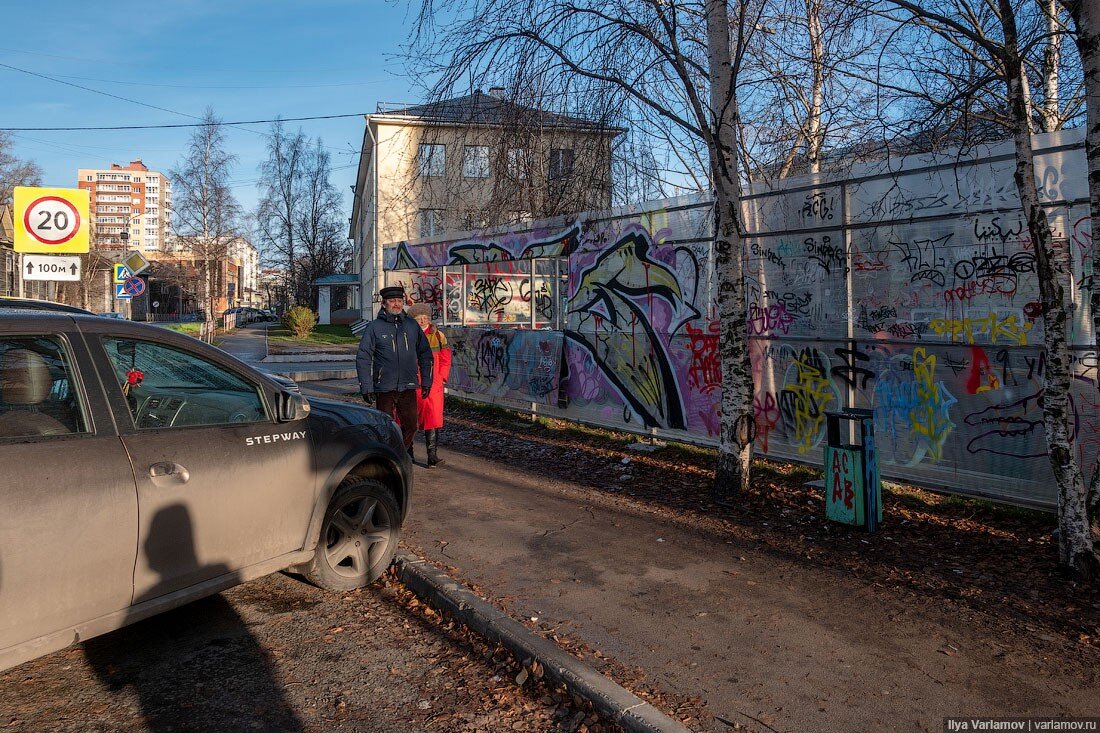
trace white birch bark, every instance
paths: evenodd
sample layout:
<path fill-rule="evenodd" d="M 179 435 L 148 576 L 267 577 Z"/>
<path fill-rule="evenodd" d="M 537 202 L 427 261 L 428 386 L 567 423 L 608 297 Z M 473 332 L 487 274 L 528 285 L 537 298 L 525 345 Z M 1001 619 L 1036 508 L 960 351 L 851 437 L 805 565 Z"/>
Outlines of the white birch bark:
<path fill-rule="evenodd" d="M 1060 87 L 1059 68 L 1061 55 L 1062 27 L 1060 20 L 1060 7 L 1057 0 L 1040 0 L 1043 12 L 1046 17 L 1048 39 L 1044 52 L 1042 69 L 1043 79 L 1044 99 L 1040 114 L 1043 132 L 1051 132 L 1061 129 L 1062 124 L 1059 100 Z"/>
<path fill-rule="evenodd" d="M 1086 487 L 1074 453 L 1070 430 L 1070 395 L 1072 371 L 1068 341 L 1065 295 L 1070 289 L 1070 275 L 1066 253 L 1056 253 L 1049 223 L 1038 197 L 1031 136 L 1030 111 L 1023 84 L 1024 72 L 1018 49 L 1017 29 L 1011 0 L 998 0 L 1005 40 L 1002 58 L 1013 127 L 1016 163 L 1014 177 L 1035 251 L 1044 326 L 1044 341 L 1047 363 L 1043 399 L 1043 408 L 1050 463 L 1058 490 L 1059 522 L 1059 557 L 1061 564 L 1083 578 L 1094 577 L 1100 569 L 1094 550 L 1094 543 L 1088 520 Z"/>
<path fill-rule="evenodd" d="M 823 32 L 821 22 L 821 7 L 820 0 L 805 0 L 812 73 L 810 103 L 807 116 L 806 135 L 806 154 L 809 173 L 820 173 L 820 160 L 824 142 L 822 115 L 824 100 L 824 89 L 825 69 Z"/>
<path fill-rule="evenodd" d="M 714 244 L 718 287 L 717 306 L 720 323 L 720 350 L 722 389 L 718 462 L 715 475 L 714 493 L 719 499 L 748 489 L 755 426 L 752 408 L 753 380 L 747 341 L 747 309 L 743 275 L 742 234 L 737 149 L 737 113 L 735 79 L 730 52 L 730 20 L 726 0 L 706 0 L 711 123 L 709 144 L 712 185 L 714 189 Z"/>
<path fill-rule="evenodd" d="M 1093 234 L 1091 253 L 1092 275 L 1090 282 L 1090 303 L 1097 353 L 1100 354 L 1100 245 L 1097 241 L 1100 237 L 1100 9 L 1095 1 L 1075 0 L 1064 3 L 1075 26 L 1075 41 L 1083 67 L 1083 78 L 1086 101 L 1086 130 L 1085 141 L 1090 201 L 1091 230 Z M 1100 546 L 1100 472 L 1094 471 L 1090 483 L 1090 492 L 1087 507 L 1095 547 Z M 1092 376 L 1100 383 L 1100 370 Z"/>

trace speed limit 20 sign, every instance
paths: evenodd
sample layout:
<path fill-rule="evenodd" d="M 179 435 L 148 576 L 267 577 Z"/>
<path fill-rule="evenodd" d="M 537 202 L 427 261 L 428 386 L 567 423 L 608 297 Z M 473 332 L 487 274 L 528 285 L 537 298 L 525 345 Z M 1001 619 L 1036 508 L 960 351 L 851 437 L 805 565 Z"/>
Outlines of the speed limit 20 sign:
<path fill-rule="evenodd" d="M 84 253 L 89 251 L 89 195 L 87 190 L 54 188 L 16 187 L 14 191 L 15 234 L 13 245 L 15 251 L 29 253 Z"/>

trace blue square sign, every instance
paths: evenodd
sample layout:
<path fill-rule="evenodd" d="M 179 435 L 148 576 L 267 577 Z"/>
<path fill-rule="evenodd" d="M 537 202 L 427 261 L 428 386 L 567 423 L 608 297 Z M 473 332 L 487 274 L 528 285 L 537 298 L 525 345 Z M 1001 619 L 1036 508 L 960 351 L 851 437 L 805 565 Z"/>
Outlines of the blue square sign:
<path fill-rule="evenodd" d="M 116 299 L 132 299 L 131 295 L 125 292 L 125 288 L 124 284 L 114 284 L 115 291 L 115 295 Z"/>

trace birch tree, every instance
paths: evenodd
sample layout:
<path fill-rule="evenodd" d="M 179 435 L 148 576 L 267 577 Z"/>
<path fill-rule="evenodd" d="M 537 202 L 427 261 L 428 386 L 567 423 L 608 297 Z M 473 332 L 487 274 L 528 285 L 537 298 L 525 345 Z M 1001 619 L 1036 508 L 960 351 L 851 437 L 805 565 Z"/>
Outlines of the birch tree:
<path fill-rule="evenodd" d="M 224 129 L 211 108 L 204 113 L 202 126 L 195 129 L 188 142 L 185 154 L 170 174 L 173 181 L 177 243 L 193 257 L 198 274 L 198 301 L 210 319 L 217 305 L 219 274 L 229 255 L 229 243 L 238 234 L 239 206 L 231 191 L 229 184 L 231 169 L 237 158 L 226 150 Z"/>
<path fill-rule="evenodd" d="M 1091 230 L 1094 234 L 1091 251 L 1092 279 L 1090 283 L 1090 303 L 1097 354 L 1100 354 L 1100 281 L 1100 248 L 1096 241 L 1100 234 L 1100 10 L 1095 2 L 1088 0 L 1062 0 L 1074 26 L 1074 38 L 1082 66 L 1086 101 L 1085 143 L 1090 201 Z M 1088 508 L 1094 541 L 1100 544 L 1100 471 L 1095 471 L 1091 479 Z M 1100 371 L 1094 376 L 1100 384 Z"/>
<path fill-rule="evenodd" d="M 760 7 L 746 2 L 734 2 L 732 15 L 726 0 L 621 0 L 611 3 L 588 0 L 462 0 L 437 11 L 431 0 L 423 0 L 418 51 L 433 57 L 440 48 L 447 49 L 437 69 L 440 90 L 492 78 L 500 66 L 524 66 L 545 75 L 588 79 L 614 91 L 621 106 L 646 110 L 700 141 L 706 152 L 707 182 L 714 194 L 713 229 L 723 385 L 719 434 L 719 452 L 714 481 L 715 495 L 724 497 L 748 488 L 755 426 L 752 404 L 754 390 L 747 341 L 746 296 L 742 273 L 742 240 L 744 232 L 740 206 L 739 115 L 737 92 L 748 43 L 758 25 Z M 445 23 L 441 33 L 433 33 L 435 20 Z"/>
<path fill-rule="evenodd" d="M 313 146 L 308 148 L 303 158 L 301 200 L 295 223 L 295 237 L 300 246 L 299 263 L 302 279 L 307 284 L 321 277 L 343 271 L 344 266 L 351 254 L 351 248 L 345 236 L 343 213 L 340 197 L 330 179 L 331 173 L 330 157 L 319 137 Z M 311 305 L 317 306 L 310 293 Z"/>
<path fill-rule="evenodd" d="M 901 10 L 900 22 L 913 23 L 956 49 L 961 48 L 979 67 L 988 71 L 986 85 L 1000 85 L 999 93 L 1007 100 L 1007 115 L 997 118 L 1004 121 L 1014 143 L 1015 157 L 1014 179 L 1035 253 L 1047 365 L 1044 378 L 1043 411 L 1050 463 L 1058 489 L 1059 529 L 1059 556 L 1061 564 L 1082 579 L 1100 575 L 1100 560 L 1088 518 L 1088 495 L 1075 455 L 1070 426 L 1070 391 L 1073 377 L 1067 327 L 1066 293 L 1071 290 L 1071 270 L 1066 247 L 1056 248 L 1046 214 L 1038 194 L 1032 145 L 1033 115 L 1025 68 L 1025 53 L 1034 52 L 1044 31 L 1036 16 L 1020 13 L 1018 0 L 999 0 L 976 11 L 963 0 L 889 0 L 889 4 Z M 986 90 L 972 87 L 971 98 Z M 1018 21 L 1022 18 L 1028 22 L 1022 27 Z"/>
<path fill-rule="evenodd" d="M 276 262 L 286 271 L 288 292 L 294 304 L 308 298 L 308 282 L 304 283 L 298 260 L 297 241 L 297 230 L 300 207 L 304 193 L 302 182 L 304 157 L 309 142 L 300 129 L 295 133 L 287 132 L 282 121 L 276 121 L 268 134 L 268 157 L 260 166 L 260 180 L 258 184 L 261 195 L 255 218 L 258 244 L 267 251 L 269 261 Z"/>

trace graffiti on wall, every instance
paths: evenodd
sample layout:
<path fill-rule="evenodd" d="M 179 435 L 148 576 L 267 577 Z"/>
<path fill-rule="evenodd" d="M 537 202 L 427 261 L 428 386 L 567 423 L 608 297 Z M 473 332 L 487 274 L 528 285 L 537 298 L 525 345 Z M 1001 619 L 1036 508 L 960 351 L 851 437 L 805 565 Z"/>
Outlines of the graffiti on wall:
<path fill-rule="evenodd" d="M 867 176 L 855 182 L 752 193 L 744 219 L 760 228 L 744 238 L 747 327 L 756 392 L 753 402 L 758 451 L 771 455 L 819 462 L 827 412 L 855 406 L 872 410 L 880 461 L 893 476 L 940 486 L 981 487 L 992 494 L 1052 502 L 1042 409 L 1045 363 L 1034 250 L 1016 201 L 1011 165 L 980 160 L 952 166 L 911 166 L 890 177 Z M 466 328 L 451 338 L 462 343 L 460 390 L 518 403 L 538 401 L 573 419 L 632 430 L 654 429 L 711 441 L 717 436 L 721 379 L 712 256 L 706 232 L 711 211 L 705 203 L 589 217 L 586 221 L 469 241 L 406 246 L 400 256 L 411 268 L 468 263 L 428 296 L 452 308 L 451 278 L 486 311 L 520 302 L 528 315 L 539 304 L 564 303 L 561 331 Z M 1094 280 L 1082 148 L 1039 151 L 1038 173 L 1052 193 L 1051 220 L 1073 270 L 1076 302 L 1085 304 Z M 1088 308 L 1073 309 L 1073 429 L 1085 471 L 1095 463 L 1100 444 L 1100 395 Z M 519 258 L 557 254 L 569 276 L 564 293 L 530 275 L 503 288 L 499 282 L 471 288 L 470 277 Z"/>

